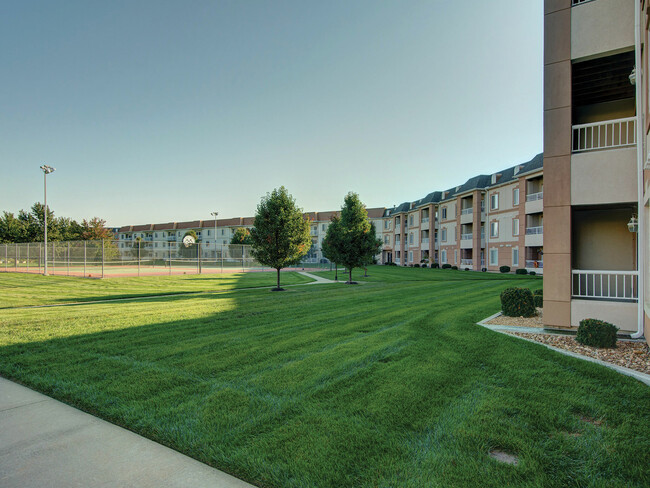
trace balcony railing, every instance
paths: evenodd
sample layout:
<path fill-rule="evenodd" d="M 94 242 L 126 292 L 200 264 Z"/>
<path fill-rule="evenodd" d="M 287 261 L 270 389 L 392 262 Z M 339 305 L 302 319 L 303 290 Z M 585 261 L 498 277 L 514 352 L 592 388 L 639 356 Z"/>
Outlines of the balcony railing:
<path fill-rule="evenodd" d="M 572 132 L 572 148 L 573 152 L 579 152 L 628 146 L 636 144 L 636 117 L 625 118 L 587 124 L 574 125 Z"/>
<path fill-rule="evenodd" d="M 526 235 L 532 235 L 543 234 L 543 226 L 537 226 L 535 227 L 530 227 L 526 228 Z"/>
<path fill-rule="evenodd" d="M 638 271 L 613 271 L 591 270 L 572 270 L 572 295 L 574 298 L 611 299 L 618 300 L 637 301 L 638 297 Z"/>
<path fill-rule="evenodd" d="M 543 260 L 526 260 L 525 263 L 525 267 L 528 268 L 543 268 Z"/>
<path fill-rule="evenodd" d="M 470 233 L 466 234 L 461 234 L 460 238 L 462 239 L 460 240 L 471 240 L 472 238 L 472 234 Z"/>
<path fill-rule="evenodd" d="M 527 195 L 526 197 L 526 201 L 529 202 L 540 200 L 544 199 L 543 198 L 543 192 L 539 192 L 535 193 L 532 193 Z"/>
<path fill-rule="evenodd" d="M 466 208 L 461 210 L 461 215 L 468 215 L 473 213 L 473 209 L 471 206 L 470 208 Z"/>
<path fill-rule="evenodd" d="M 426 218 L 422 218 L 421 220 L 421 224 L 424 225 L 429 224 L 429 219 L 427 216 Z"/>
<path fill-rule="evenodd" d="M 472 266 L 473 264 L 473 259 L 461 259 L 461 265 L 464 266 Z"/>

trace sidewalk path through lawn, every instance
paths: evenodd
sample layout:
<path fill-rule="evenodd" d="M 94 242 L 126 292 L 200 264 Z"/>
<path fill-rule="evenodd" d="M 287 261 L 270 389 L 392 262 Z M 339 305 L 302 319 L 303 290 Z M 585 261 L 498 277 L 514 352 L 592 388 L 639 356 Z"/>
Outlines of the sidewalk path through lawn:
<path fill-rule="evenodd" d="M 0 377 L 0 486 L 7 488 L 58 487 L 84 486 L 119 487 L 132 486 L 136 487 L 255 488 L 249 484 L 164 446 L 10 381 Z"/>

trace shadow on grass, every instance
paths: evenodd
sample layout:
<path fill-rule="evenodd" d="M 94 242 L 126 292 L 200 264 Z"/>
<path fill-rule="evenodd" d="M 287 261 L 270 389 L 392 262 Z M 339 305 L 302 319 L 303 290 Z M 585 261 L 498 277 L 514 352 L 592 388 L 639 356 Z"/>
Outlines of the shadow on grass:
<path fill-rule="evenodd" d="M 642 408 L 650 401 L 647 387 L 601 367 L 559 355 L 541 347 L 497 334 L 473 324 L 498 306 L 498 294 L 509 283 L 497 280 L 480 283 L 410 283 L 398 289 L 393 282 L 356 287 L 329 285 L 294 287 L 281 295 L 265 290 L 226 291 L 218 295 L 178 296 L 120 304 L 29 311 L 6 332 L 14 343 L 0 347 L 1 373 L 261 486 L 424 486 L 434 484 L 449 486 L 563 485 L 587 482 L 597 476 L 614 486 L 640 486 L 649 472 L 646 453 L 650 451 L 650 413 Z M 493 462 L 487 454 L 494 446 L 515 453 L 521 461 L 516 469 Z M 581 421 L 580 416 L 606 419 L 599 431 Z M 566 436 L 560 432 L 581 432 L 581 438 Z"/>

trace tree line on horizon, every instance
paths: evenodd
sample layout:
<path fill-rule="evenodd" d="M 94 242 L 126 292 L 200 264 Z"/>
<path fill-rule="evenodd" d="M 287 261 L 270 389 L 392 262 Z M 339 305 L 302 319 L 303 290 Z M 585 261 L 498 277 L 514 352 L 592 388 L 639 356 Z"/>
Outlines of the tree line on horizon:
<path fill-rule="evenodd" d="M 15 243 L 42 242 L 44 238 L 44 229 L 45 209 L 42 203 L 38 202 L 33 204 L 29 211 L 20 210 L 16 216 L 13 212 L 4 211 L 0 217 L 0 243 Z M 48 241 L 108 240 L 112 239 L 113 235 L 111 231 L 105 227 L 106 221 L 98 217 L 94 217 L 89 220 L 84 219 L 80 222 L 66 217 L 57 217 L 48 205 L 47 215 L 48 231 Z"/>

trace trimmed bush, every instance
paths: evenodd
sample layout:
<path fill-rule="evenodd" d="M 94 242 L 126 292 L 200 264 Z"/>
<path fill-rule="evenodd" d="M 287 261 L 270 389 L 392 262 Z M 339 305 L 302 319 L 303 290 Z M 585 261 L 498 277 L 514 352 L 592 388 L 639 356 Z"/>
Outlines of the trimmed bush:
<path fill-rule="evenodd" d="M 509 266 L 501 266 L 499 269 L 501 273 L 509 273 L 511 269 Z"/>
<path fill-rule="evenodd" d="M 518 268 L 517 270 L 516 268 L 515 274 L 521 275 L 525 275 L 529 273 L 528 272 L 525 268 Z"/>
<path fill-rule="evenodd" d="M 520 288 L 512 287 L 505 290 L 500 294 L 503 315 L 513 317 L 531 317 L 536 315 L 536 311 L 532 292 L 526 288 Z"/>
<path fill-rule="evenodd" d="M 424 268 L 428 268 L 428 264 L 426 263 L 424 263 L 420 265 L 422 266 L 420 267 Z"/>
<path fill-rule="evenodd" d="M 469 271 L 470 270 L 467 266 L 465 269 L 464 267 L 464 271 Z"/>
<path fill-rule="evenodd" d="M 458 267 L 456 266 L 452 266 L 451 269 L 454 270 L 458 270 Z"/>
<path fill-rule="evenodd" d="M 616 347 L 618 327 L 610 323 L 601 320 L 589 318 L 581 321 L 576 336 L 576 341 L 584 345 L 602 348 L 612 348 Z"/>
<path fill-rule="evenodd" d="M 538 289 L 533 292 L 534 303 L 536 308 L 537 307 L 542 308 L 543 306 L 543 291 L 542 289 Z"/>
<path fill-rule="evenodd" d="M 436 262 L 432 264 L 431 268 L 437 269 L 441 266 L 438 265 L 440 264 Z"/>
<path fill-rule="evenodd" d="M 446 263 L 441 266 L 442 269 L 449 269 L 453 266 L 450 265 L 452 264 Z"/>
<path fill-rule="evenodd" d="M 537 274 L 535 271 L 531 271 L 530 270 L 529 275 L 534 276 Z"/>
<path fill-rule="evenodd" d="M 487 268 L 484 267 L 480 270 L 483 272 L 487 272 Z"/>
<path fill-rule="evenodd" d="M 420 264 L 416 263 L 412 265 L 414 266 L 412 267 L 419 268 L 420 266 Z"/>

